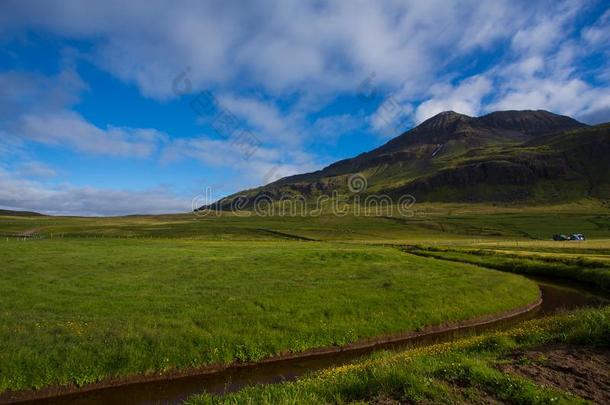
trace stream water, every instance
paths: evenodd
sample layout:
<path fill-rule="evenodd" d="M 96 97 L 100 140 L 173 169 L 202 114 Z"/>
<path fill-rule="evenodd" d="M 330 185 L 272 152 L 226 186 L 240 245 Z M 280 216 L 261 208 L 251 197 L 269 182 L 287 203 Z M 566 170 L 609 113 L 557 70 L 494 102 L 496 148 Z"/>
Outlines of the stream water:
<path fill-rule="evenodd" d="M 92 405 L 121 404 L 176 404 L 195 394 L 206 392 L 213 393 L 224 393 L 238 390 L 250 385 L 275 383 L 292 380 L 307 373 L 352 362 L 375 351 L 384 350 L 403 350 L 407 348 L 449 341 L 491 330 L 505 329 L 529 319 L 547 316 L 565 310 L 600 305 L 608 300 L 581 287 L 571 287 L 546 280 L 536 279 L 542 293 L 542 304 L 531 311 L 514 317 L 477 326 L 467 327 L 452 331 L 436 332 L 391 343 L 382 343 L 369 348 L 349 350 L 337 353 L 317 355 L 298 359 L 280 360 L 272 362 L 229 368 L 215 373 L 184 377 L 160 381 L 137 383 L 82 392 L 27 402 L 29 403 L 61 405 L 74 404 Z"/>

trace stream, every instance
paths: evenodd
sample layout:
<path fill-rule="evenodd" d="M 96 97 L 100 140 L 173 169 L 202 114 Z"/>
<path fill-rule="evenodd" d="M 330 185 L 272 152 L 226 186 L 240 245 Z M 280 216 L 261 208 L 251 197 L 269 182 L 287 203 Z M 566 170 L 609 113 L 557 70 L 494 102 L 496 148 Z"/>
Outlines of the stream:
<path fill-rule="evenodd" d="M 513 317 L 475 326 L 471 326 L 449 331 L 435 332 L 390 343 L 382 343 L 366 348 L 354 349 L 333 353 L 308 356 L 303 358 L 279 360 L 271 362 L 233 367 L 213 373 L 175 378 L 166 380 L 136 383 L 69 394 L 22 403 L 58 405 L 79 404 L 87 405 L 118 404 L 178 404 L 193 395 L 205 392 L 219 394 L 235 391 L 251 385 L 276 383 L 293 380 L 307 373 L 326 368 L 338 366 L 355 361 L 362 357 L 379 350 L 402 350 L 414 347 L 449 341 L 486 331 L 505 329 L 530 319 L 548 316 L 560 311 L 600 305 L 609 301 L 583 287 L 569 287 L 565 284 L 537 278 L 531 278 L 538 283 L 542 296 L 542 304 L 530 311 Z"/>

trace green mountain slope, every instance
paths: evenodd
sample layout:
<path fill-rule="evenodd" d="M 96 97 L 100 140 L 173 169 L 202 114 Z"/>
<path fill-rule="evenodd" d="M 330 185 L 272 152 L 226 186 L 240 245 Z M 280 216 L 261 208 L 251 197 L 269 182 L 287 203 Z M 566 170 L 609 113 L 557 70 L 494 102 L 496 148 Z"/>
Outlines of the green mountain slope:
<path fill-rule="evenodd" d="M 354 175 L 362 176 L 366 181 L 366 188 L 360 192 L 361 196 L 385 194 L 395 201 L 403 195 L 411 194 L 419 201 L 464 202 L 523 202 L 546 203 L 590 197 L 605 199 L 610 197 L 610 125 L 588 126 L 568 117 L 539 110 L 535 111 L 506 111 L 496 112 L 480 117 L 471 117 L 450 111 L 435 116 L 378 148 L 350 159 L 339 161 L 317 172 L 287 177 L 261 187 L 241 192 L 223 199 L 207 207 L 227 209 L 241 198 L 238 205 L 246 207 L 262 196 L 274 201 L 291 198 L 303 198 L 309 202 L 322 195 L 353 194 L 347 184 Z"/>

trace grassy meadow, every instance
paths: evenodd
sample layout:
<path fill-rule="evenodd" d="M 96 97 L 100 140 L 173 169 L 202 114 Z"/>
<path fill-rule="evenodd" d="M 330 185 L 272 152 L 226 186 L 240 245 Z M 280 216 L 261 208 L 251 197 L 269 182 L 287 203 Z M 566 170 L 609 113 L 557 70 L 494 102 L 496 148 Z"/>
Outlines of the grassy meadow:
<path fill-rule="evenodd" d="M 345 344 L 367 338 L 473 318 L 480 315 L 509 310 L 535 301 L 538 295 L 535 284 L 518 276 L 485 270 L 470 265 L 447 262 L 428 263 L 427 259 L 405 254 L 392 247 L 293 241 L 265 242 L 206 242 L 185 240 L 99 239 L 65 239 L 13 240 L 0 244 L 0 260 L 2 264 L 0 311 L 3 320 L 0 326 L 0 389 L 5 390 L 39 388 L 48 385 L 74 383 L 81 385 L 109 377 L 158 372 L 236 361 L 254 361 L 285 352 L 298 352 L 317 347 Z"/>
<path fill-rule="evenodd" d="M 35 235 L 46 238 L 76 237 L 83 238 L 103 237 L 134 238 L 169 238 L 230 241 L 277 240 L 298 240 L 343 241 L 363 243 L 413 243 L 417 241 L 444 244 L 507 243 L 511 241 L 518 243 L 548 243 L 554 233 L 584 233 L 590 239 L 596 240 L 605 239 L 610 243 L 610 208 L 590 201 L 584 201 L 578 204 L 528 208 L 517 206 L 496 207 L 485 205 L 416 204 L 409 215 L 402 216 L 395 210 L 383 216 L 346 215 L 341 217 L 326 213 L 318 216 L 297 216 L 279 215 L 263 217 L 247 213 L 239 214 L 224 213 L 199 216 L 192 214 L 183 214 L 148 216 L 102 217 L 0 216 L 0 237 L 10 238 L 22 235 Z"/>
<path fill-rule="evenodd" d="M 513 270 L 518 260 L 532 268 L 607 277 L 605 260 L 610 258 L 610 212 L 604 207 L 588 204 L 533 208 L 450 205 L 422 205 L 414 215 L 405 217 L 334 216 L 326 214 L 315 217 L 209 215 L 201 218 L 192 214 L 98 218 L 0 215 L 0 392 L 35 389 L 64 384 L 82 385 L 110 378 L 166 372 L 234 362 L 249 362 L 289 352 L 295 353 L 322 346 L 341 345 L 368 338 L 424 328 L 513 309 L 535 301 L 539 293 L 536 284 L 520 276 L 490 269 Z M 553 233 L 583 232 L 591 239 L 582 243 L 556 243 L 548 240 Z M 418 253 L 405 249 L 418 245 Z"/>

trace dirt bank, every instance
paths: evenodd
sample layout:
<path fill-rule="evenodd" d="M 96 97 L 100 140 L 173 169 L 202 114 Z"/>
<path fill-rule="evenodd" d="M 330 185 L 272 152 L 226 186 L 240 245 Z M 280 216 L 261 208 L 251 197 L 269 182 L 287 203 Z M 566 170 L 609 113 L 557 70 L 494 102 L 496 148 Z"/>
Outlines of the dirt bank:
<path fill-rule="evenodd" d="M 534 381 L 541 385 L 552 387 L 575 394 L 580 397 L 599 404 L 610 404 L 610 348 L 600 348 L 560 345 L 533 348 L 525 351 L 516 351 L 506 358 L 509 364 L 501 364 L 497 367 L 504 372 L 513 373 Z"/>

